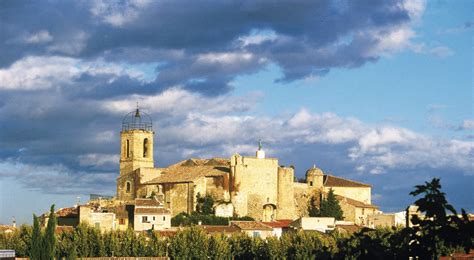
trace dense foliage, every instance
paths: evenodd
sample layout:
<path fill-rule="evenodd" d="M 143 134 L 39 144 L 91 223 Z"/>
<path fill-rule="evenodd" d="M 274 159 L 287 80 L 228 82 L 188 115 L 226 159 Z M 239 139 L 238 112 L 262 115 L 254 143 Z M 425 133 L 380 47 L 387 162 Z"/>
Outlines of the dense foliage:
<path fill-rule="evenodd" d="M 212 214 L 205 214 L 194 212 L 190 214 L 185 213 L 181 213 L 177 215 L 171 219 L 171 226 L 188 226 L 201 224 L 204 225 L 228 225 L 229 221 L 236 220 L 243 220 L 247 221 L 254 220 L 253 218 L 247 216 L 243 217 L 234 217 L 230 218 L 224 217 L 219 217 Z"/>
<path fill-rule="evenodd" d="M 335 195 L 333 190 L 330 189 L 326 197 L 321 199 L 318 206 L 318 200 L 315 195 L 311 196 L 308 207 L 308 213 L 310 217 L 333 217 L 337 220 L 343 220 L 343 212 Z"/>
<path fill-rule="evenodd" d="M 436 259 L 441 255 L 448 255 L 453 252 L 463 250 L 469 251 L 472 247 L 474 232 L 473 222 L 469 221 L 464 211 L 461 217 L 457 216 L 453 207 L 447 203 L 438 179 L 417 187 L 412 196 L 425 195 L 415 202 L 420 212 L 425 214 L 425 218 L 416 218 L 412 221 L 418 226 L 403 228 L 395 228 L 363 229 L 351 235 L 337 233 L 325 234 L 317 232 L 286 232 L 280 239 L 272 237 L 265 240 L 259 237 L 250 237 L 242 233 L 228 237 L 221 234 L 208 235 L 198 226 L 191 226 L 180 231 L 173 237 L 163 237 L 154 232 L 135 233 L 131 230 L 100 233 L 98 229 L 82 224 L 73 231 L 61 233 L 53 236 L 55 241 L 47 235 L 51 228 L 40 231 L 38 219 L 34 218 L 34 227 L 22 226 L 11 234 L 0 234 L 0 249 L 14 249 L 19 257 L 29 256 L 33 259 L 51 259 L 51 251 L 57 258 L 75 259 L 80 257 L 97 256 L 170 256 L 174 258 L 265 259 L 279 259 L 283 258 L 294 259 L 407 259 L 411 256 L 416 256 L 420 259 Z"/>
<path fill-rule="evenodd" d="M 196 205 L 196 212 L 206 215 L 209 215 L 214 213 L 214 209 L 213 208 L 214 204 L 214 200 L 213 197 L 208 194 L 207 195 L 203 197 L 202 197 L 199 192 L 196 197 L 197 204 Z"/>

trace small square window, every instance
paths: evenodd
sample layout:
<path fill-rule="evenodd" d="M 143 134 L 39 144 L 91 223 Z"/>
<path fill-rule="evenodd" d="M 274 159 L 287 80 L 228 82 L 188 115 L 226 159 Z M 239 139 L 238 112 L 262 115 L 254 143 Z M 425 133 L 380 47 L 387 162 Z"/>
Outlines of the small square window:
<path fill-rule="evenodd" d="M 148 217 L 146 216 L 142 216 L 142 223 L 147 223 L 148 221 Z"/>
<path fill-rule="evenodd" d="M 166 219 L 165 215 L 164 217 L 163 215 L 163 221 L 167 220 Z"/>
<path fill-rule="evenodd" d="M 155 216 L 153 216 L 153 221 L 155 221 Z"/>

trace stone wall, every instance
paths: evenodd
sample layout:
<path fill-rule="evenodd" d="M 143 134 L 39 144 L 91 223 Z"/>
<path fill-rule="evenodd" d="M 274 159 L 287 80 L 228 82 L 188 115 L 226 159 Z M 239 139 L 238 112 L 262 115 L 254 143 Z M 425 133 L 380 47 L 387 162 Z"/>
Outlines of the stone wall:
<path fill-rule="evenodd" d="M 356 222 L 356 207 L 348 203 L 343 200 L 341 200 L 340 199 L 339 204 L 343 212 L 343 220 L 346 221 Z"/>
<path fill-rule="evenodd" d="M 224 189 L 229 186 L 224 182 L 228 181 L 228 176 L 215 176 L 213 177 L 205 177 L 205 181 L 206 185 L 205 193 L 211 195 L 214 199 L 216 201 L 229 201 L 230 198 L 229 194 L 228 189 Z"/>
<path fill-rule="evenodd" d="M 278 191 L 277 197 L 278 195 L 277 208 L 277 219 L 295 219 L 297 216 L 295 208 L 295 199 L 293 195 L 294 193 L 294 184 L 293 186 L 294 178 L 294 169 L 289 167 L 278 167 Z"/>
<path fill-rule="evenodd" d="M 349 198 L 366 203 L 367 204 L 371 204 L 371 187 L 324 187 L 324 191 L 328 193 L 331 188 L 332 190 L 333 188 L 334 194 L 342 196 Z"/>
<path fill-rule="evenodd" d="M 86 223 L 93 227 L 97 227 L 98 228 L 103 232 L 108 231 L 115 230 L 115 215 L 116 214 L 112 213 L 92 212 L 90 207 L 85 206 L 80 206 L 79 209 L 79 222 L 82 223 Z"/>
<path fill-rule="evenodd" d="M 247 215 L 261 221 L 263 213 L 264 206 L 268 204 L 277 205 L 278 175 L 278 159 L 268 158 L 244 157 L 235 154 L 231 159 L 231 198 L 234 205 L 235 213 L 239 216 L 243 216 Z"/>
<path fill-rule="evenodd" d="M 117 199 L 119 200 L 126 201 L 130 201 L 134 200 L 137 196 L 137 189 L 139 181 L 139 179 L 135 171 L 133 172 L 128 172 L 130 173 L 120 175 L 117 179 Z M 130 189 L 131 190 L 127 191 L 127 183 L 131 184 L 130 185 Z"/>
<path fill-rule="evenodd" d="M 194 196 L 193 183 L 172 183 L 168 184 L 163 184 L 163 191 L 165 199 L 165 206 L 172 210 L 172 217 L 182 212 L 190 214 L 194 209 L 194 200 L 195 200 Z"/>
<path fill-rule="evenodd" d="M 131 130 L 127 131 L 121 131 L 121 146 L 120 169 L 120 174 L 126 174 L 139 168 L 145 167 L 152 168 L 154 167 L 153 154 L 153 138 L 154 132 L 150 131 L 138 130 Z M 146 156 L 144 158 L 144 140 L 147 139 L 147 147 L 148 147 Z M 128 150 L 127 147 L 127 139 L 128 141 Z"/>
<path fill-rule="evenodd" d="M 298 183 L 294 182 L 293 184 L 294 192 L 294 198 L 295 204 L 294 202 L 296 218 L 299 217 L 304 217 L 309 216 L 308 212 L 308 208 L 310 200 L 312 196 L 316 196 L 316 198 L 319 198 L 319 191 L 315 189 L 310 189 L 306 183 Z"/>

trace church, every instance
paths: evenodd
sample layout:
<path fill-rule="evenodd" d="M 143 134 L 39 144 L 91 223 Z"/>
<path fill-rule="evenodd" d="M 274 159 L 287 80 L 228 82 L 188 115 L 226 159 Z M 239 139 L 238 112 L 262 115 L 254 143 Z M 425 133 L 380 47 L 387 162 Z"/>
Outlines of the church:
<path fill-rule="evenodd" d="M 120 174 L 117 180 L 117 200 L 132 204 L 137 198 L 156 198 L 174 216 L 182 212 L 189 213 L 193 212 L 196 208 L 197 195 L 204 196 L 209 195 L 213 197 L 215 214 L 219 216 L 229 217 L 234 216 L 249 216 L 260 221 L 269 221 L 285 219 L 294 219 L 308 215 L 308 207 L 311 196 L 324 197 L 330 189 L 334 191 L 344 213 L 344 220 L 353 222 L 359 225 L 367 225 L 368 216 L 379 212 L 378 207 L 371 204 L 371 186 L 366 184 L 327 174 L 315 166 L 307 170 L 304 182 L 295 182 L 294 166 L 287 167 L 280 165 L 277 158 L 267 157 L 261 143 L 256 150 L 255 156 L 243 156 L 236 153 L 228 158 L 214 158 L 204 159 L 190 158 L 164 168 L 155 167 L 153 158 L 154 146 L 154 133 L 151 117 L 137 108 L 123 119 L 121 133 Z"/>

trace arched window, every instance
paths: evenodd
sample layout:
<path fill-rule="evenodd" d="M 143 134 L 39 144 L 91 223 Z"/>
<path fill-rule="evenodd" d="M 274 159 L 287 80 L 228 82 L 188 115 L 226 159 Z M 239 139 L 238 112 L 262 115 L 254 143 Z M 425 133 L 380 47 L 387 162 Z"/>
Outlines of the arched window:
<path fill-rule="evenodd" d="M 144 158 L 148 157 L 148 138 L 145 138 L 143 144 L 143 157 L 146 157 Z"/>
<path fill-rule="evenodd" d="M 126 182 L 126 192 L 129 193 L 131 192 L 131 183 L 130 182 Z"/>
<path fill-rule="evenodd" d="M 126 143 L 126 157 L 129 158 L 129 151 L 130 153 L 129 145 L 129 141 L 127 138 Z"/>

